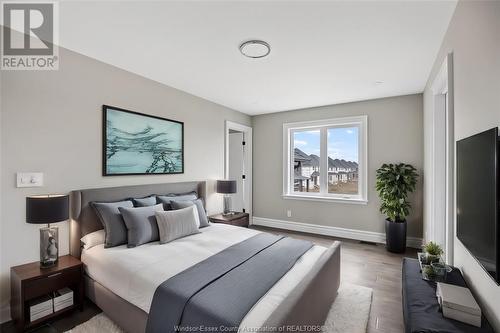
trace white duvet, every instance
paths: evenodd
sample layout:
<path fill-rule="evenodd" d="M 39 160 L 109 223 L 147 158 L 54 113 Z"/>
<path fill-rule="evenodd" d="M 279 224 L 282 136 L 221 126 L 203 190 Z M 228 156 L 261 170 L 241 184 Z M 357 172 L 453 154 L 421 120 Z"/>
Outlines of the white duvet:
<path fill-rule="evenodd" d="M 260 231 L 222 224 L 211 224 L 210 226 L 200 229 L 201 233 L 182 238 L 166 244 L 155 242 L 142 245 L 135 248 L 128 248 L 124 245 L 105 249 L 102 243 L 87 250 L 83 250 L 81 258 L 87 273 L 93 279 L 119 296 L 148 313 L 150 308 L 155 290 L 162 283 L 169 278 L 234 244 L 256 235 Z M 326 249 L 320 246 L 314 246 L 299 259 L 293 268 L 270 289 L 267 294 L 260 299 L 242 321 L 241 327 L 261 327 L 271 313 L 293 289 L 310 271 L 317 260 Z"/>

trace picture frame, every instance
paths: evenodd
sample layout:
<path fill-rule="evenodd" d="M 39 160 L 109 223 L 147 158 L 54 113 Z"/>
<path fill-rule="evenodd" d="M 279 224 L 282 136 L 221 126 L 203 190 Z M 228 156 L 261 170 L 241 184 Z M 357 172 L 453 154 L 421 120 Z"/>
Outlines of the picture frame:
<path fill-rule="evenodd" d="M 102 170 L 103 176 L 150 175 L 180 174 L 184 173 L 184 123 L 179 121 L 146 114 L 104 104 L 102 108 L 103 116 L 103 123 Z"/>

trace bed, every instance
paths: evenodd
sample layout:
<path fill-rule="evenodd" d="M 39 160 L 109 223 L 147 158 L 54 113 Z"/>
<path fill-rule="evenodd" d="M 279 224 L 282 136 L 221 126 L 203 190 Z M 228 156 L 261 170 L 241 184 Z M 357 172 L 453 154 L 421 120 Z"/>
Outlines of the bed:
<path fill-rule="evenodd" d="M 235 244 L 242 242 L 262 232 L 228 225 L 216 224 L 200 229 L 201 233 L 176 240 L 170 243 L 159 246 L 157 241 L 134 248 L 128 248 L 124 245 L 105 249 L 102 244 L 83 251 L 79 239 L 87 234 L 103 228 L 89 202 L 98 201 L 118 201 L 123 199 L 145 197 L 153 194 L 184 193 L 195 191 L 202 200 L 206 200 L 206 182 L 189 182 L 90 189 L 71 192 L 70 254 L 81 259 L 85 267 L 85 294 L 115 322 L 129 333 L 145 332 L 150 308 L 156 288 L 164 281 Z M 243 318 L 240 327 L 265 330 L 280 327 L 291 331 L 301 327 L 322 325 L 335 298 L 340 280 L 340 245 L 337 241 L 329 248 L 314 246 L 302 255 L 288 272 L 267 291 Z"/>

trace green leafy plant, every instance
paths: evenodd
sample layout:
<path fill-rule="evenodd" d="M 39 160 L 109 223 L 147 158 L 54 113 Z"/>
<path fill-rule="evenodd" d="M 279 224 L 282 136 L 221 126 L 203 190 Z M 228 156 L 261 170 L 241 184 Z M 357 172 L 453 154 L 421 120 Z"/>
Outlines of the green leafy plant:
<path fill-rule="evenodd" d="M 423 250 L 427 253 L 434 256 L 438 256 L 442 255 L 444 251 L 440 245 L 431 241 L 423 246 Z"/>
<path fill-rule="evenodd" d="M 376 172 L 376 189 L 381 200 L 380 212 L 387 215 L 389 220 L 395 222 L 404 222 L 410 211 L 411 205 L 408 200 L 408 194 L 415 191 L 418 174 L 413 166 L 409 164 L 400 163 L 398 164 L 383 164 Z"/>
<path fill-rule="evenodd" d="M 424 272 L 427 276 L 430 279 L 434 279 L 436 275 L 436 274 L 433 268 L 429 265 L 427 266 L 425 266 L 423 270 L 424 270 Z"/>

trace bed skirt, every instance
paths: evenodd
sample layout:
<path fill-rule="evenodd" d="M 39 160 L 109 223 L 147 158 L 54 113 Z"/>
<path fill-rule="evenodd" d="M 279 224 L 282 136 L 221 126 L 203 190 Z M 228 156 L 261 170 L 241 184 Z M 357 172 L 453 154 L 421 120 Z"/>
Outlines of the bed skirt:
<path fill-rule="evenodd" d="M 331 305 L 335 299 L 340 282 L 340 242 L 334 242 L 315 264 L 310 274 L 302 280 L 268 318 L 264 325 L 272 330 L 277 327 L 282 327 L 282 331 L 296 332 L 308 325 L 317 326 L 323 325 Z M 144 333 L 146 329 L 148 314 L 139 308 L 115 294 L 105 287 L 86 275 L 85 280 L 85 292 L 88 298 L 93 302 L 113 321 L 128 333 Z"/>

